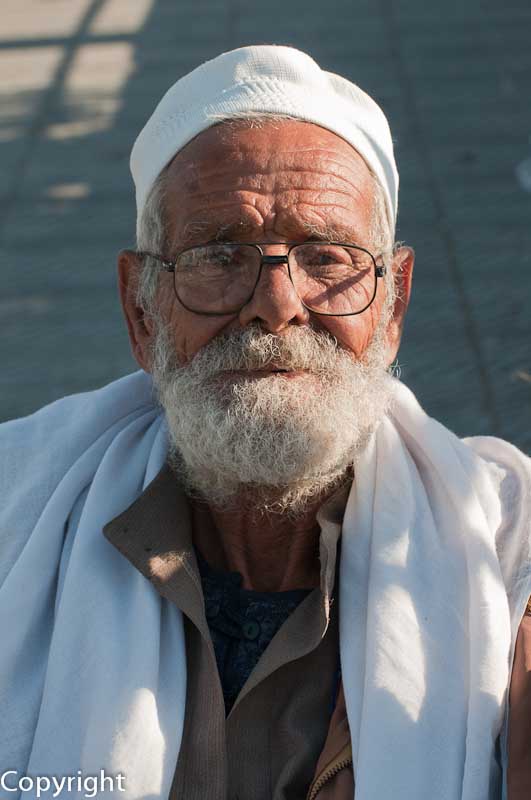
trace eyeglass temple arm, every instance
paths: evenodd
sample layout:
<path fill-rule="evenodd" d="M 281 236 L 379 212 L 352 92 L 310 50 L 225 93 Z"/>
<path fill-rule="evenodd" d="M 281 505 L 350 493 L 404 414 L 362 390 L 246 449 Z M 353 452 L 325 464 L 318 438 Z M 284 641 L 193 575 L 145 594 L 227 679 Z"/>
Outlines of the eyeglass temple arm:
<path fill-rule="evenodd" d="M 141 258 L 146 257 L 150 257 L 161 263 L 164 271 L 171 272 L 175 271 L 176 262 L 165 259 L 159 255 L 156 254 L 149 251 L 137 251 L 136 255 Z"/>

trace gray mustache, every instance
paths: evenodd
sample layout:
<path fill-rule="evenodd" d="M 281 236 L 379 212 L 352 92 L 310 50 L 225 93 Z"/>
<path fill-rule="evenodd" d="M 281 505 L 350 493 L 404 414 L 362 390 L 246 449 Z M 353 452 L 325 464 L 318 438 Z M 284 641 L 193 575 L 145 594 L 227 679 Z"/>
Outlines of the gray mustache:
<path fill-rule="evenodd" d="M 306 330 L 294 331 L 284 336 L 273 334 L 264 334 L 259 328 L 230 332 L 222 338 L 216 338 L 197 353 L 188 366 L 194 370 L 201 371 L 202 375 L 213 375 L 219 372 L 235 370 L 255 370 L 270 368 L 291 370 L 302 369 L 318 372 L 330 369 L 341 351 L 337 342 L 330 334 Z"/>

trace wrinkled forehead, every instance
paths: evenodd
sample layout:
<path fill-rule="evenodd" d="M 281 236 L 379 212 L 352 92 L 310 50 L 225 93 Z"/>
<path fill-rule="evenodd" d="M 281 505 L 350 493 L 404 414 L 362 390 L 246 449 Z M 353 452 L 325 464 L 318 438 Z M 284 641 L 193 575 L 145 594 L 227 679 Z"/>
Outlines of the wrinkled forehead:
<path fill-rule="evenodd" d="M 329 160 L 331 172 L 334 165 L 357 163 L 360 172 L 372 178 L 372 172 L 363 158 L 352 145 L 333 132 L 313 123 L 287 118 L 254 118 L 223 121 L 201 132 L 177 153 L 165 170 L 174 174 L 181 173 L 191 181 L 194 173 L 199 174 L 226 159 L 236 159 L 237 164 L 252 167 L 258 170 L 266 170 L 273 165 L 288 169 L 311 164 L 312 158 Z"/>
<path fill-rule="evenodd" d="M 216 125 L 200 133 L 177 154 L 165 172 L 167 209 L 174 220 L 179 219 L 183 225 L 192 225 L 205 217 L 219 221 L 219 225 L 236 223 L 239 213 L 251 225 L 253 218 L 258 226 L 279 221 L 281 227 L 296 215 L 309 225 L 312 221 L 323 226 L 345 227 L 354 209 L 360 225 L 372 208 L 374 193 L 374 178 L 364 159 L 350 144 L 334 133 L 315 124 L 291 119 L 276 120 L 261 119 L 232 121 Z"/>

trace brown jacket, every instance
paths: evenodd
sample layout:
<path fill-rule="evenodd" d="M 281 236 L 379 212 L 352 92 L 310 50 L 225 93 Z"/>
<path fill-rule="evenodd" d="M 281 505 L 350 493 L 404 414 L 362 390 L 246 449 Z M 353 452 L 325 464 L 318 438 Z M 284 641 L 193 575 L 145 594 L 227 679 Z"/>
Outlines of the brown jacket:
<path fill-rule="evenodd" d="M 354 792 L 354 782 L 352 762 L 352 751 L 343 688 L 341 684 L 336 706 L 330 722 L 329 732 L 322 752 L 317 763 L 315 774 L 307 796 L 307 800 L 352 800 Z"/>

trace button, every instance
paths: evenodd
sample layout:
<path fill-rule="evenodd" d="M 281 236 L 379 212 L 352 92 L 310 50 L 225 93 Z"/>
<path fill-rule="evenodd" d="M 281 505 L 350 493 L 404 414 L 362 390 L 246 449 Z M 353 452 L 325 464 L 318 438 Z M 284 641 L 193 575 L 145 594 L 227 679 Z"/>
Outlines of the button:
<path fill-rule="evenodd" d="M 251 620 L 244 623 L 242 629 L 244 635 L 246 639 L 251 640 L 255 640 L 259 635 L 261 631 L 261 627 L 259 623 L 255 621 Z"/>
<path fill-rule="evenodd" d="M 220 607 L 219 603 L 213 602 L 207 602 L 206 607 L 206 614 L 207 618 L 212 619 L 218 616 L 220 611 Z"/>

